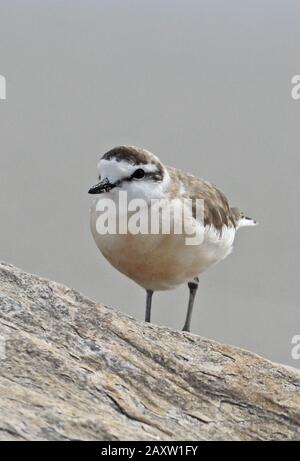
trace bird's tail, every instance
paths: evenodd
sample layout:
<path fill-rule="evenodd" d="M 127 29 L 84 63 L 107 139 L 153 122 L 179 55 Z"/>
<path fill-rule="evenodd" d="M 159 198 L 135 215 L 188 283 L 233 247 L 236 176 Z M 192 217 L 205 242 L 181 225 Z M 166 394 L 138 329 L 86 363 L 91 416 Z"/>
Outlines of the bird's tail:
<path fill-rule="evenodd" d="M 259 223 L 257 221 L 249 217 L 241 217 L 237 224 L 237 228 L 248 226 L 255 226 Z"/>
<path fill-rule="evenodd" d="M 236 208 L 232 208 L 231 210 L 235 216 L 236 218 L 236 228 L 238 229 L 242 227 L 250 226 L 254 226 L 258 224 L 258 222 L 252 218 L 245 216 L 245 214 Z"/>

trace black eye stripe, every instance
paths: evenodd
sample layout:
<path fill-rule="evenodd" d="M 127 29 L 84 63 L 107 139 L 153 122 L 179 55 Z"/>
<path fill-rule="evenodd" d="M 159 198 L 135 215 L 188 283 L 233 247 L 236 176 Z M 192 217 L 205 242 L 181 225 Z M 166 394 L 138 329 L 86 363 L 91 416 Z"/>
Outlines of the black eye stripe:
<path fill-rule="evenodd" d="M 142 179 L 153 180 L 151 181 L 158 182 L 163 180 L 163 176 L 161 175 L 159 171 L 155 172 L 143 172 L 145 173 Z M 132 174 L 129 178 L 122 180 L 125 181 L 132 181 L 136 179 Z"/>

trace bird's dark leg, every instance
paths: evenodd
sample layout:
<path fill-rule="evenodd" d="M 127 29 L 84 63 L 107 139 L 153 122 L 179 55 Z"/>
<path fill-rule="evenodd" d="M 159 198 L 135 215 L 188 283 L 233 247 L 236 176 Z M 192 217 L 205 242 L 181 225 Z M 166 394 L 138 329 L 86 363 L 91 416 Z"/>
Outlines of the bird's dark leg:
<path fill-rule="evenodd" d="M 189 291 L 189 299 L 187 313 L 185 323 L 182 331 L 190 331 L 190 326 L 193 308 L 195 298 L 198 287 L 199 281 L 198 277 L 195 277 L 194 281 L 188 283 Z"/>
<path fill-rule="evenodd" d="M 147 294 L 146 301 L 146 309 L 145 320 L 146 322 L 150 322 L 151 320 L 151 309 L 152 299 L 153 291 L 151 290 L 146 290 Z"/>

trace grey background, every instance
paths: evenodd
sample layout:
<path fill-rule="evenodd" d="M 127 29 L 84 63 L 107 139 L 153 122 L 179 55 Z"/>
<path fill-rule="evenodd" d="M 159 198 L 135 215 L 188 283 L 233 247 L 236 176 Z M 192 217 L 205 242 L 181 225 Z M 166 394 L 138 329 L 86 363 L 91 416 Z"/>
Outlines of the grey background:
<path fill-rule="evenodd" d="M 202 275 L 193 324 L 194 333 L 249 349 L 276 361 L 300 367 L 300 362 L 291 359 L 291 337 L 300 333 L 299 285 L 299 196 L 300 102 L 291 99 L 291 77 L 300 73 L 299 47 L 300 39 L 300 1 L 282 0 L 215 1 L 167 0 L 30 1 L 0 0 L 0 73 L 7 78 L 7 101 L 0 101 L 0 205 L 1 221 L 0 258 L 30 271 L 71 285 L 91 297 L 142 319 L 144 315 L 144 291 L 110 267 L 98 252 L 89 231 L 89 198 L 87 191 L 96 178 L 96 163 L 99 156 L 113 146 L 124 143 L 146 147 L 156 153 L 163 161 L 213 181 L 227 193 L 232 205 L 238 205 L 260 222 L 260 227 L 241 230 L 237 236 L 234 253 L 226 261 Z M 187 288 L 183 286 L 175 291 L 154 294 L 153 322 L 177 328 L 182 326 L 186 310 Z"/>

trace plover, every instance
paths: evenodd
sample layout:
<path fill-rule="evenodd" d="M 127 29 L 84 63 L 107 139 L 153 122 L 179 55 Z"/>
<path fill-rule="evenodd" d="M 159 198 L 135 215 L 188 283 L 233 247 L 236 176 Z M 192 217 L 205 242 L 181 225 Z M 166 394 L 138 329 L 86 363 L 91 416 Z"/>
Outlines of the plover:
<path fill-rule="evenodd" d="M 150 151 L 132 146 L 117 146 L 103 155 L 97 166 L 99 182 L 89 190 L 89 194 L 98 194 L 91 205 L 91 230 L 96 244 L 106 259 L 118 270 L 133 280 L 146 290 L 146 310 L 145 321 L 150 322 L 153 291 L 173 289 L 181 284 L 187 284 L 189 289 L 189 298 L 186 318 L 183 331 L 190 331 L 191 317 L 200 274 L 211 266 L 224 259 L 231 253 L 236 232 L 240 227 L 255 225 L 256 221 L 245 216 L 238 208 L 230 207 L 226 197 L 217 187 L 210 183 L 173 167 L 166 166 Z M 143 199 L 149 207 L 152 199 L 202 199 L 204 204 L 204 216 L 203 223 L 196 222 L 197 216 L 192 217 L 196 225 L 203 227 L 203 241 L 198 245 L 187 245 L 184 235 L 166 234 L 112 234 L 100 235 L 97 230 L 98 205 L 101 200 L 109 198 L 117 203 L 119 191 L 126 191 L 130 199 Z"/>

